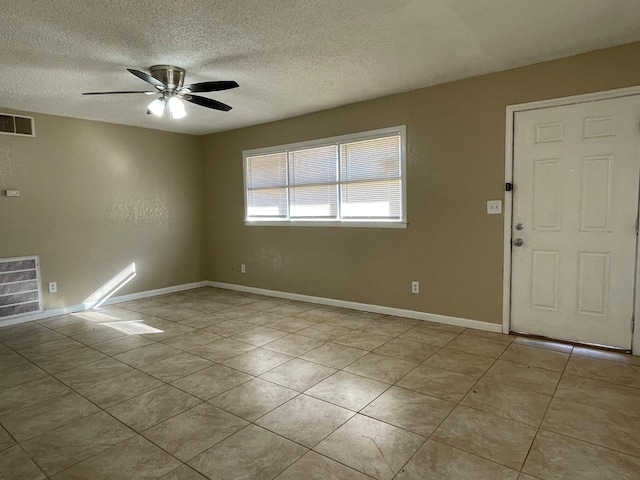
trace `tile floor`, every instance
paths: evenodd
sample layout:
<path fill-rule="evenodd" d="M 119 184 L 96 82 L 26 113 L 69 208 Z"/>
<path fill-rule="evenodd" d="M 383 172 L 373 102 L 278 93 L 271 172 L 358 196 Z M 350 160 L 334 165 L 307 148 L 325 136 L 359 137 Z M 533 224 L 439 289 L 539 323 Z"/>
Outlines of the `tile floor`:
<path fill-rule="evenodd" d="M 0 329 L 0 479 L 22 480 L 123 479 L 201 480 L 206 479 L 351 480 L 484 479 L 489 480 L 640 479 L 640 358 L 543 341 L 208 288 L 203 288 Z"/>

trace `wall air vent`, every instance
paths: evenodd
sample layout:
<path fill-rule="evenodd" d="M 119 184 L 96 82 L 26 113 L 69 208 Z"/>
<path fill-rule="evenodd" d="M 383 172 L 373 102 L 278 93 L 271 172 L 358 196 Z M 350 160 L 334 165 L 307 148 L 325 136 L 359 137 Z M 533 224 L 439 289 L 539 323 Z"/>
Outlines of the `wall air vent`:
<path fill-rule="evenodd" d="M 39 260 L 37 256 L 0 259 L 0 320 L 30 313 L 43 311 L 39 267 Z"/>
<path fill-rule="evenodd" d="M 35 137 L 34 119 L 31 117 L 0 113 L 0 134 L 16 135 L 21 136 Z"/>

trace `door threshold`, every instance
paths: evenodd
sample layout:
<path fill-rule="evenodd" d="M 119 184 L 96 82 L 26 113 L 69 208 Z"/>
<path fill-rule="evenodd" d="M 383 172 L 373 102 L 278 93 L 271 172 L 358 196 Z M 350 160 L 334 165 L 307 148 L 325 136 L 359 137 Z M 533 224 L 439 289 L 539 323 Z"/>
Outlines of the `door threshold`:
<path fill-rule="evenodd" d="M 610 352 L 632 354 L 631 349 L 626 349 L 593 343 L 568 341 L 534 334 L 523 333 L 511 330 L 509 333 L 528 338 L 533 339 L 563 344 L 576 347 L 587 347 Z"/>

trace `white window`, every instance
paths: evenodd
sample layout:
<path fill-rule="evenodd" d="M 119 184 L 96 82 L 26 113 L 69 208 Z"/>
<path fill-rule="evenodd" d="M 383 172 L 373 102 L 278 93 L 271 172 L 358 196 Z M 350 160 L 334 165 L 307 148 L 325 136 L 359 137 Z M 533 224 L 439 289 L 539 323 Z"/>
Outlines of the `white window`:
<path fill-rule="evenodd" d="M 298 225 L 333 226 L 406 227 L 405 126 L 400 126 L 355 134 L 243 152 L 245 180 L 245 224 L 250 225 Z"/>

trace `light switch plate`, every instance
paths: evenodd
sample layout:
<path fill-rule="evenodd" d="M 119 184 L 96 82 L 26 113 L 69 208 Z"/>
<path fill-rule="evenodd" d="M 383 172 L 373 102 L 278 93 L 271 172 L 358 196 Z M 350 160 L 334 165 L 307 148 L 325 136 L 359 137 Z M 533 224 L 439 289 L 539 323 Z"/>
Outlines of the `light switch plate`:
<path fill-rule="evenodd" d="M 502 212 L 502 201 L 500 200 L 490 200 L 492 201 L 487 201 L 487 214 L 501 214 Z"/>

